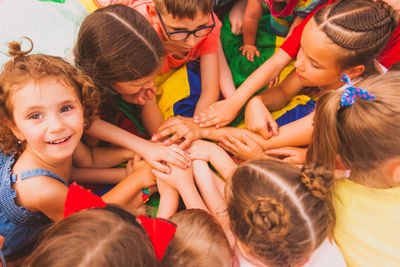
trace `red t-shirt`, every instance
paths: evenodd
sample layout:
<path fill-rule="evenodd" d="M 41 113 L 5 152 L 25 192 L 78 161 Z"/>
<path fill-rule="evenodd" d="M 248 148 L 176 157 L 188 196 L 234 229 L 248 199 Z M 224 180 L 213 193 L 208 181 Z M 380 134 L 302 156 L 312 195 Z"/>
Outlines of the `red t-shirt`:
<path fill-rule="evenodd" d="M 300 41 L 303 30 L 308 21 L 312 18 L 316 11 L 323 7 L 336 1 L 337 0 L 329 0 L 327 3 L 321 6 L 311 13 L 295 28 L 293 32 L 283 43 L 280 48 L 284 50 L 290 57 L 294 58 L 296 57 L 300 47 Z M 378 57 L 378 61 L 387 68 L 390 68 L 391 65 L 400 60 L 400 24 L 393 33 L 390 39 L 383 50 Z"/>
<path fill-rule="evenodd" d="M 179 67 L 191 60 L 192 60 L 202 55 L 216 53 L 218 49 L 219 40 L 220 36 L 220 30 L 222 25 L 217 16 L 214 13 L 215 26 L 211 33 L 204 37 L 195 47 L 190 50 L 184 58 L 178 59 L 174 57 L 166 50 L 166 55 L 164 59 L 164 65 L 160 72 L 162 74 Z M 109 5 L 118 3 L 126 5 L 135 9 L 143 15 L 150 23 L 159 35 L 163 41 L 163 31 L 161 23 L 158 17 L 155 12 L 152 12 L 155 8 L 152 0 L 131 0 L 127 1 L 121 0 L 95 0 L 97 7 L 104 7 Z"/>

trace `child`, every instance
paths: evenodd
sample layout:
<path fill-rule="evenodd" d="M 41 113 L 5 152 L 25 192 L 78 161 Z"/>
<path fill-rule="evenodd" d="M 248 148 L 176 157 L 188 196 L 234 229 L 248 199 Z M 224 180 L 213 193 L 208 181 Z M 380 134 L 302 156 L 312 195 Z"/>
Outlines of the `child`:
<path fill-rule="evenodd" d="M 291 99 L 306 87 L 319 87 L 319 90 L 337 90 L 344 84 L 340 79 L 341 74 L 346 73 L 353 79 L 357 77 L 364 77 L 379 72 L 374 61 L 376 56 L 383 47 L 397 25 L 398 15 L 391 7 L 382 2 L 375 2 L 368 0 L 358 0 L 356 1 L 340 1 L 318 10 L 315 15 L 307 24 L 304 30 L 301 41 L 302 47 L 295 64 L 296 68 L 279 86 L 270 89 L 251 99 L 246 107 L 246 123 L 248 129 L 261 133 L 263 138 L 272 137 L 268 140 L 264 140 L 258 136 L 253 137 L 265 149 L 292 146 L 302 146 L 310 143 L 312 128 L 312 113 L 300 119 L 296 119 L 297 113 L 293 113 L 295 120 L 279 128 L 279 135 L 277 124 L 268 110 L 277 110 L 288 104 Z M 241 138 L 242 131 L 230 129 L 219 129 L 209 128 L 196 135 L 215 140 L 219 139 L 224 134 L 234 134 L 235 130 L 241 134 L 237 137 Z M 162 134 L 157 133 L 155 140 L 176 132 L 183 126 L 176 123 L 167 122 L 161 128 Z M 362 25 L 358 26 L 354 21 L 360 21 L 360 17 L 364 18 Z M 304 110 L 308 112 L 313 111 L 313 106 Z M 186 136 L 179 135 L 173 138 L 181 138 Z M 369 44 L 365 47 L 360 45 L 365 43 Z M 363 30 L 366 26 L 368 31 Z M 283 111 L 279 110 L 278 114 Z M 336 20 L 340 17 L 340 21 Z"/>
<path fill-rule="evenodd" d="M 334 219 L 330 202 L 331 188 L 333 184 L 333 175 L 320 165 L 316 164 L 311 164 L 300 171 L 297 167 L 274 160 L 257 160 L 248 162 L 234 169 L 232 162 L 223 150 L 214 144 L 202 141 L 196 141 L 191 148 L 191 155 L 195 160 L 192 165 L 196 166 L 199 159 L 209 161 L 227 180 L 225 187 L 226 214 L 220 214 L 216 217 L 221 221 L 228 221 L 234 237 L 232 244 L 236 259 L 233 266 L 345 266 L 344 260 L 336 246 L 327 239 L 333 227 Z M 218 202 L 221 196 L 214 192 L 213 185 L 203 189 L 206 180 L 216 180 L 213 176 L 205 175 L 208 168 L 206 164 L 196 176 L 196 180 L 205 202 L 214 205 L 210 209 L 215 211 L 216 206 L 212 203 Z M 230 228 L 224 228 L 228 233 Z"/>
<path fill-rule="evenodd" d="M 355 87 L 349 85 L 344 92 L 331 92 L 324 95 L 318 100 L 314 124 L 313 140 L 308 155 L 308 160 L 317 160 L 325 164 L 333 171 L 338 154 L 341 161 L 350 172 L 349 177 L 338 180 L 335 188 L 334 199 L 334 205 L 337 221 L 334 233 L 335 239 L 343 254 L 348 266 L 397 266 L 400 261 L 400 247 L 398 241 L 400 237 L 398 226 L 400 222 L 400 162 L 398 128 L 400 124 L 400 74 L 397 70 L 389 72 L 364 80 Z M 365 95 L 369 94 L 371 98 L 367 99 L 356 92 L 364 89 Z M 346 98 L 355 100 L 350 102 Z"/>
<path fill-rule="evenodd" d="M 106 93 L 105 100 L 102 104 L 102 116 L 105 120 L 122 128 L 124 131 L 101 120 L 96 120 L 91 127 L 86 131 L 87 135 L 116 144 L 136 152 L 142 156 L 154 167 L 160 170 L 168 171 L 168 167 L 159 162 L 162 161 L 176 164 L 183 168 L 189 164 L 183 153 L 158 144 L 150 143 L 135 136 L 146 137 L 144 130 L 140 128 L 140 122 L 134 115 L 138 113 L 134 104 L 144 105 L 142 111 L 142 120 L 149 134 L 157 129 L 162 120 L 154 98 L 156 91 L 153 79 L 158 72 L 164 55 L 162 44 L 157 34 L 143 16 L 131 8 L 121 5 L 115 5 L 97 10 L 86 18 L 82 23 L 74 52 L 76 65 L 92 78 L 97 86 L 104 89 Z M 88 144 L 95 145 L 93 141 L 88 139 Z"/>
<path fill-rule="evenodd" d="M 301 22 L 307 14 L 326 1 L 322 0 L 305 1 L 291 0 L 266 0 L 264 1 L 271 13 L 270 21 L 268 31 L 279 36 L 283 36 L 290 35 L 294 28 L 301 23 Z M 242 51 L 242 55 L 246 57 L 249 61 L 253 61 L 255 55 L 260 57 L 260 53 L 255 45 L 256 41 L 256 34 L 259 20 L 262 14 L 262 8 L 263 2 L 259 0 L 248 0 L 247 3 L 243 19 L 243 46 L 239 49 Z M 241 5 L 242 0 L 235 5 Z"/>
<path fill-rule="evenodd" d="M 142 216 L 136 217 L 118 206 L 107 206 L 105 207 L 89 209 L 80 211 L 71 215 L 47 229 L 41 239 L 39 245 L 29 257 L 25 261 L 25 266 L 57 266 L 59 267 L 66 266 L 158 266 L 158 262 L 156 256 L 157 251 L 157 241 L 163 242 L 168 242 L 175 231 L 175 225 L 169 222 L 156 219 L 152 219 Z M 161 240 L 168 235 L 166 232 L 172 232 L 166 240 Z M 152 247 L 153 237 L 156 241 L 156 244 Z M 163 230 L 163 234 L 159 233 Z"/>
<path fill-rule="evenodd" d="M 256 70 L 249 76 L 237 90 L 233 96 L 225 100 L 220 101 L 212 105 L 204 112 L 199 116 L 198 121 L 202 127 L 215 125 L 219 127 L 223 126 L 231 122 L 236 116 L 242 107 L 253 94 L 265 86 L 274 77 L 276 77 L 289 62 L 296 57 L 300 47 L 300 40 L 304 27 L 315 12 L 308 15 L 298 27 L 296 27 L 292 35 L 288 37 L 278 50 Z M 379 53 L 378 61 L 387 68 L 400 59 L 400 54 L 397 52 L 400 46 L 399 38 L 400 32 L 400 27 L 398 26 L 383 50 Z M 399 12 L 399 8 L 397 3 L 392 1 L 384 1 L 386 2 Z M 330 0 L 325 4 L 319 7 L 319 8 L 336 1 Z"/>
<path fill-rule="evenodd" d="M 232 257 L 228 241 L 221 227 L 215 219 L 204 210 L 196 209 L 181 210 L 169 219 L 177 225 L 177 230 L 173 238 L 166 249 L 165 254 L 160 264 L 165 267 L 172 266 L 192 267 L 199 266 L 224 266 L 228 267 L 232 266 Z"/>
<path fill-rule="evenodd" d="M 6 63 L 0 77 L 0 134 L 1 138 L 0 171 L 1 182 L 0 187 L 0 235 L 5 236 L 4 253 L 7 256 L 13 253 L 17 256 L 25 244 L 30 249 L 29 243 L 40 229 L 50 221 L 57 221 L 62 219 L 67 188 L 71 181 L 71 168 L 74 152 L 88 158 L 92 154 L 83 155 L 80 140 L 85 126 L 89 127 L 95 115 L 100 99 L 99 91 L 92 83 L 89 78 L 79 72 L 61 58 L 44 55 L 27 55 L 31 50 L 25 52 L 21 51 L 21 43 L 13 42 L 9 44 L 10 50 L 8 54 L 14 58 Z M 129 207 L 132 199 L 142 187 L 154 184 L 149 165 L 141 163 L 134 172 L 103 197 L 104 201 L 117 203 Z"/>
<path fill-rule="evenodd" d="M 216 15 L 212 12 L 213 0 L 176 0 L 172 1 L 158 0 L 137 0 L 135 1 L 117 1 L 137 10 L 145 16 L 157 32 L 163 42 L 166 54 L 157 84 L 160 92 L 158 103 L 164 118 L 180 115 L 187 117 L 191 117 L 206 109 L 211 104 L 218 100 L 220 83 L 224 78 L 219 76 L 230 74 L 228 66 L 228 73 L 219 72 L 218 56 L 222 50 L 218 51 L 221 24 Z M 104 6 L 115 1 L 95 1 L 98 6 Z M 200 71 L 193 61 L 197 58 L 200 62 Z M 230 91 L 234 91 L 234 86 L 232 81 L 228 87 L 233 87 Z M 224 91 L 225 83 L 221 83 L 221 90 Z M 184 76 L 179 76 L 181 71 L 185 72 Z"/>

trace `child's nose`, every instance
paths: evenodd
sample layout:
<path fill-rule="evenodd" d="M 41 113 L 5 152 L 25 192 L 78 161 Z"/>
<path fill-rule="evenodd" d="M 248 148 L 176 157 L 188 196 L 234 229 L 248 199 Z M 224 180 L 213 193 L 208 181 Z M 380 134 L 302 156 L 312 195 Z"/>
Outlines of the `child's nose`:
<path fill-rule="evenodd" d="M 50 115 L 52 116 L 48 116 L 48 131 L 51 132 L 57 132 L 64 129 L 64 124 L 60 118 L 56 115 Z"/>
<path fill-rule="evenodd" d="M 196 42 L 196 38 L 192 33 L 185 41 L 187 47 L 192 48 L 196 45 L 197 41 Z"/>

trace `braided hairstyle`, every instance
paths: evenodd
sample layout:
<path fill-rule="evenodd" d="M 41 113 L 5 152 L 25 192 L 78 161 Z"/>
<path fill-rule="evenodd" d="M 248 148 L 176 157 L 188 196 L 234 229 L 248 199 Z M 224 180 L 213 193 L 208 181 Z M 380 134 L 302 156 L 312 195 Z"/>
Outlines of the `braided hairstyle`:
<path fill-rule="evenodd" d="M 317 11 L 314 18 L 318 26 L 329 38 L 334 43 L 349 51 L 338 60 L 340 66 L 344 69 L 360 65 L 365 65 L 364 77 L 378 72 L 374 64 L 374 60 L 383 48 L 396 28 L 398 23 L 399 17 L 398 13 L 390 6 L 381 0 L 376 1 L 372 0 L 340 0 Z"/>
<path fill-rule="evenodd" d="M 293 165 L 274 160 L 263 160 L 251 161 L 242 165 L 237 168 L 227 183 L 226 189 L 227 209 L 232 230 L 237 239 L 250 249 L 252 255 L 268 266 L 296 266 L 305 260 L 314 250 L 318 248 L 332 230 L 334 222 L 334 214 L 330 202 L 331 190 L 333 183 L 333 174 L 321 165 L 312 163 L 301 170 Z"/>
<path fill-rule="evenodd" d="M 319 98 L 317 103 L 311 144 L 307 154 L 307 162 L 317 161 L 327 166 L 330 170 L 334 170 L 337 157 L 339 155 L 345 166 L 351 170 L 351 180 L 355 177 L 362 180 L 355 181 L 370 183 L 372 178 L 374 183 L 378 183 L 378 177 L 383 178 L 381 171 L 386 162 L 400 156 L 400 138 L 398 134 L 400 130 L 400 71 L 391 70 L 386 73 L 372 76 L 360 82 L 357 86 L 366 90 L 377 98 L 371 102 L 357 97 L 353 105 L 340 108 L 340 100 L 343 92 L 335 91 L 324 94 Z"/>
<path fill-rule="evenodd" d="M 0 75 L 0 145 L 2 153 L 9 154 L 13 152 L 20 153 L 23 151 L 23 145 L 17 145 L 18 140 L 11 131 L 9 126 L 14 125 L 13 118 L 13 108 L 11 99 L 14 92 L 19 90 L 32 81 L 36 82 L 51 77 L 59 80 L 76 89 L 77 94 L 81 101 L 84 111 L 85 128 L 89 128 L 97 113 L 97 110 L 100 103 L 101 96 L 97 87 L 95 87 L 91 79 L 87 76 L 83 74 L 62 58 L 48 55 L 38 54 L 27 55 L 33 50 L 33 43 L 30 38 L 24 37 L 32 46 L 26 51 L 21 51 L 21 42 L 14 41 L 9 43 L 9 56 L 13 58 L 3 66 L 3 70 Z"/>

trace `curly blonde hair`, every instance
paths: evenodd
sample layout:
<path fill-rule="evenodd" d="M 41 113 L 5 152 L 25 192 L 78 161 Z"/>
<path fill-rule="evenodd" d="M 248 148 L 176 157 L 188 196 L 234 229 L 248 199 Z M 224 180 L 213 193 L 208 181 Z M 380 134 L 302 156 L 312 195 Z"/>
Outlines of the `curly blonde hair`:
<path fill-rule="evenodd" d="M 31 48 L 26 51 L 21 51 L 21 42 L 14 41 L 9 43 L 9 56 L 13 58 L 6 63 L 0 76 L 0 145 L 2 152 L 7 155 L 14 153 L 20 154 L 23 150 L 23 146 L 18 146 L 18 140 L 10 130 L 9 126 L 14 124 L 13 115 L 13 107 L 11 101 L 12 95 L 29 83 L 33 81 L 39 81 L 45 78 L 52 77 L 59 79 L 76 89 L 77 94 L 82 104 L 84 111 L 85 128 L 89 128 L 96 115 L 101 98 L 100 92 L 89 77 L 83 74 L 62 58 L 48 55 L 38 54 L 27 55 L 33 48 L 33 43 L 28 37 L 23 38 L 30 42 Z"/>

